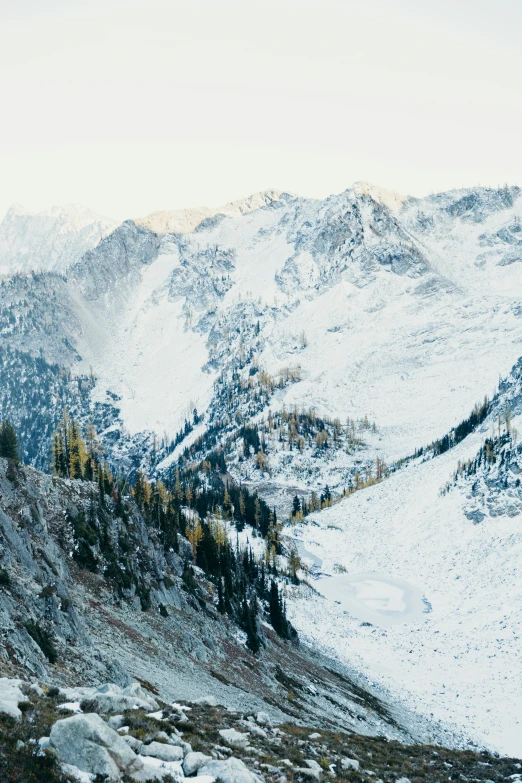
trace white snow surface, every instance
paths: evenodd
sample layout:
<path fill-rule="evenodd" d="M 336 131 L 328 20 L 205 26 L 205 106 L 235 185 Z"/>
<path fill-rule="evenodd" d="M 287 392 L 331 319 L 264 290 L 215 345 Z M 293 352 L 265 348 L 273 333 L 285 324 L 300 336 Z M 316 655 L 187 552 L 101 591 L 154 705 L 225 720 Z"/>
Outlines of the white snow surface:
<path fill-rule="evenodd" d="M 304 640 L 362 671 L 373 684 L 453 733 L 455 744 L 468 740 L 505 754 L 522 756 L 522 619 L 520 608 L 522 601 L 522 515 L 487 517 L 476 525 L 463 514 L 464 490 L 457 488 L 443 496 L 438 493 L 460 461 L 474 456 L 485 434 L 477 432 L 450 452 L 421 464 L 411 464 L 381 483 L 358 492 L 334 506 L 312 516 L 289 533 L 300 538 L 302 551 L 312 553 L 319 560 L 321 573 L 339 580 L 339 570 L 346 569 L 345 579 L 355 579 L 357 574 L 371 572 L 380 581 L 413 586 L 426 601 L 425 612 L 413 612 L 404 622 L 382 626 L 383 607 L 382 602 L 371 626 L 361 624 L 361 614 L 346 600 L 342 583 L 326 598 L 301 585 L 288 595 L 289 616 Z M 328 581 L 322 575 L 310 583 L 319 591 Z M 395 593 L 395 609 L 400 609 L 401 595 Z M 379 597 L 375 592 L 366 599 Z"/>
<path fill-rule="evenodd" d="M 407 622 L 419 618 L 425 610 L 422 594 L 418 589 L 409 584 L 382 574 L 370 573 L 341 574 L 319 579 L 314 582 L 315 589 L 326 598 L 338 604 L 352 616 L 380 627 Z"/>

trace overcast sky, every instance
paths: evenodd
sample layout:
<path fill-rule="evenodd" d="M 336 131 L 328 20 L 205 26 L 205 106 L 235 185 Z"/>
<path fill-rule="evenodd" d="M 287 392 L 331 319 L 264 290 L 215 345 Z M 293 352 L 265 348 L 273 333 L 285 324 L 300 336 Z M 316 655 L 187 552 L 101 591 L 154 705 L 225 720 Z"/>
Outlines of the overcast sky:
<path fill-rule="evenodd" d="M 341 191 L 360 179 L 411 195 L 475 184 L 522 183 L 522 0 L 513 0 L 265 0 L 189 0 L 0 0 L 0 216 L 15 201 L 33 209 L 77 201 L 115 218 L 143 215 L 153 210 L 200 205 L 213 206 L 272 187 L 318 197 Z"/>

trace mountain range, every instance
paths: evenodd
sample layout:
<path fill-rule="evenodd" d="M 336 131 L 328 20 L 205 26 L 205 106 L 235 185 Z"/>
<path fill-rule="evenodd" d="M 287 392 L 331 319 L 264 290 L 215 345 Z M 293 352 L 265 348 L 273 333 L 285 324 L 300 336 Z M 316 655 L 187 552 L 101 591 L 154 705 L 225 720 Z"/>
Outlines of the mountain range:
<path fill-rule="evenodd" d="M 297 545 L 308 584 L 286 585 L 286 610 L 301 639 L 344 666 L 352 666 L 389 701 L 414 712 L 420 723 L 430 722 L 437 739 L 460 745 L 470 742 L 503 753 L 522 753 L 520 624 L 522 529 L 521 454 L 516 430 L 521 428 L 522 284 L 522 190 L 517 187 L 463 189 L 419 198 L 399 196 L 363 182 L 321 201 L 272 190 L 221 207 L 158 212 L 117 223 L 79 207 L 56 208 L 36 215 L 12 206 L 0 226 L 0 415 L 14 422 L 24 463 L 49 472 L 53 434 L 65 409 L 85 428 L 92 421 L 111 470 L 134 481 L 139 472 L 167 483 L 198 465 L 219 463 L 223 483 L 247 488 L 277 512 L 286 541 L 283 558 Z M 266 543 L 253 531 L 249 544 L 261 558 Z M 358 617 L 354 599 L 369 610 Z"/>

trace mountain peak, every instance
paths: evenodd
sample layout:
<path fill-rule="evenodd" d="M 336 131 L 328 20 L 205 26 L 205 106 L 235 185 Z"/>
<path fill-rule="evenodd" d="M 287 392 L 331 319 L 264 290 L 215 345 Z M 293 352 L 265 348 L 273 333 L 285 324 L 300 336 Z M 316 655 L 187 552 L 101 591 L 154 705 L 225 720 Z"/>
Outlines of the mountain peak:
<path fill-rule="evenodd" d="M 155 211 L 142 218 L 135 218 L 134 222 L 153 231 L 158 234 L 175 233 L 190 233 L 204 220 L 222 214 L 229 216 L 240 216 L 264 207 L 283 199 L 294 198 L 293 194 L 273 189 L 258 192 L 218 207 L 211 208 L 203 206 L 176 210 L 161 210 Z"/>
<path fill-rule="evenodd" d="M 351 190 L 360 195 L 367 195 L 388 208 L 393 211 L 399 211 L 404 203 L 409 197 L 398 192 L 385 189 L 379 186 L 374 185 L 366 181 L 356 181 L 352 187 Z"/>

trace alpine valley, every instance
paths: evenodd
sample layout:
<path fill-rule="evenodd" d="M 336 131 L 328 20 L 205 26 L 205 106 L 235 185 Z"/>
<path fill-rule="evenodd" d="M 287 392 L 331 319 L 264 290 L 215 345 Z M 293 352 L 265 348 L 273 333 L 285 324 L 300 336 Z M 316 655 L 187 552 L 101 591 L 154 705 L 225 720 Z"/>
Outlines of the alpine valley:
<path fill-rule="evenodd" d="M 522 189 L 515 187 L 465 189 L 413 199 L 358 182 L 346 191 L 321 201 L 272 190 L 214 209 L 166 211 L 119 223 L 73 205 L 36 214 L 14 205 L 0 224 L 0 420 L 0 657 L 0 748 L 7 756 L 19 747 L 21 769 L 40 768 L 40 777 L 6 776 L 7 781 L 199 779 L 241 783 L 335 779 L 358 781 L 520 780 L 522 748 L 522 448 L 517 431 L 522 432 Z"/>

